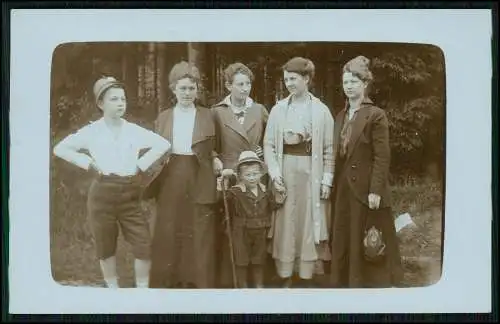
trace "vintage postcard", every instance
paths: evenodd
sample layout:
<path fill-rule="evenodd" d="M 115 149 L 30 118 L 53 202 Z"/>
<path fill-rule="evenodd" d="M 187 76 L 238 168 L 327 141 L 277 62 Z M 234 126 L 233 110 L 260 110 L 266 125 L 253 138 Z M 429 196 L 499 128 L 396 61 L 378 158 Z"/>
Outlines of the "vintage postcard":
<path fill-rule="evenodd" d="M 154 12 L 126 10 L 12 10 L 11 61 L 11 161 L 9 288 L 11 313 L 404 313 L 490 312 L 491 305 L 491 92 L 491 12 L 487 10 L 371 10 L 330 10 L 305 12 L 280 10 L 159 10 Z"/>

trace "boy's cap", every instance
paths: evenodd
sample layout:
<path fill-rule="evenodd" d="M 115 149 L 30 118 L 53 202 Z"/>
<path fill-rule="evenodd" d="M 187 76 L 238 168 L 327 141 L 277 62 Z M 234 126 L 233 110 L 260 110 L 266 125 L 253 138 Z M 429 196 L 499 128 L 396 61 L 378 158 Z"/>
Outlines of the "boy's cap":
<path fill-rule="evenodd" d="M 95 82 L 93 89 L 93 90 L 94 95 L 96 102 L 98 99 L 102 94 L 104 92 L 110 88 L 111 87 L 117 85 L 123 86 L 121 82 L 117 81 L 114 77 L 103 77 L 101 78 Z"/>
<path fill-rule="evenodd" d="M 243 151 L 240 155 L 236 167 L 237 172 L 239 172 L 239 169 L 242 164 L 251 162 L 260 164 L 264 172 L 266 171 L 265 165 L 264 163 L 258 156 L 255 152 L 251 151 Z"/>

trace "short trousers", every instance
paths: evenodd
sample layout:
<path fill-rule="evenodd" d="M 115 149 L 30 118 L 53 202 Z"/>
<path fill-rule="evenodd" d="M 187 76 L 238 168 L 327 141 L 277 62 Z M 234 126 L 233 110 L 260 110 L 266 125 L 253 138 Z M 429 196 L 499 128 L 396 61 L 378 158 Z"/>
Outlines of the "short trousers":
<path fill-rule="evenodd" d="M 88 195 L 87 206 L 91 227 L 95 239 L 97 255 L 99 259 L 106 259 L 116 254 L 117 242 L 120 227 L 125 240 L 132 246 L 134 256 L 138 259 L 149 260 L 150 256 L 150 252 L 151 236 L 149 224 L 141 206 L 141 188 L 140 184 L 135 177 L 105 176 L 101 176 L 93 180 L 90 186 Z"/>
<path fill-rule="evenodd" d="M 236 266 L 248 266 L 249 264 L 258 265 L 262 265 L 265 263 L 267 256 L 267 234 L 268 228 L 248 228 L 241 226 L 235 226 L 232 231 L 235 262 Z"/>

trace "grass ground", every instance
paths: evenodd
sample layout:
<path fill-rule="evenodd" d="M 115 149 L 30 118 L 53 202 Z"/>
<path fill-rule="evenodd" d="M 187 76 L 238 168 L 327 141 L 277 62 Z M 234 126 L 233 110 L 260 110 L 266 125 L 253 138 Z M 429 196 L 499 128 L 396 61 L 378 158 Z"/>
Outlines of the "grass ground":
<path fill-rule="evenodd" d="M 82 173 L 62 164 L 57 164 L 58 174 L 52 173 L 51 198 L 51 257 L 52 273 L 54 280 L 62 284 L 85 286 L 101 286 L 103 282 L 98 263 L 94 255 L 94 243 L 86 217 L 86 191 L 89 179 Z M 426 180 L 420 183 L 404 184 L 393 187 L 393 210 L 395 216 L 405 212 L 409 212 L 417 226 L 415 229 L 407 228 L 400 232 L 401 250 L 405 272 L 405 284 L 412 287 L 425 286 L 436 282 L 440 279 L 441 265 L 442 191 L 440 185 Z M 117 266 L 121 287 L 132 287 L 134 282 L 133 271 L 133 258 L 130 248 L 120 235 L 118 244 L 117 259 Z M 150 211 L 151 206 L 144 204 L 145 211 Z"/>

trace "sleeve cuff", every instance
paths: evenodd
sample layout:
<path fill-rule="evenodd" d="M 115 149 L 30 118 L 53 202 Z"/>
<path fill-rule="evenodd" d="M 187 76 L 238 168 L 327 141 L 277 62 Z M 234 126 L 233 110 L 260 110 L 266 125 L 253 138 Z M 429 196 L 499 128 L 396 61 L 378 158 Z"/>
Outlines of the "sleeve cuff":
<path fill-rule="evenodd" d="M 274 180 L 275 180 L 281 177 L 281 175 L 279 171 L 275 170 L 271 171 L 270 169 L 269 171 L 269 175 L 273 181 Z"/>
<path fill-rule="evenodd" d="M 150 165 L 149 164 L 149 163 L 146 164 L 147 160 L 146 162 L 143 160 L 139 160 L 137 163 L 137 167 L 143 172 L 147 171 L 148 170 Z"/>
<path fill-rule="evenodd" d="M 333 183 L 333 174 L 331 173 L 324 173 L 323 178 L 321 183 L 330 187 L 332 187 Z"/>

